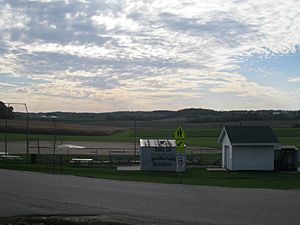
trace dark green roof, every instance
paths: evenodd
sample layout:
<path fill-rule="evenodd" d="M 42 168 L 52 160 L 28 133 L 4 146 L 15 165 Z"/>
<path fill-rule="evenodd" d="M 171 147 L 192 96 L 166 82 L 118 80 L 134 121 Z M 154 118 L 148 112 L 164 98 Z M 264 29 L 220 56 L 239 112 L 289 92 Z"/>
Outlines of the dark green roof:
<path fill-rule="evenodd" d="M 225 129 L 231 143 L 278 143 L 278 139 L 277 138 L 274 134 L 270 126 L 225 126 Z"/>

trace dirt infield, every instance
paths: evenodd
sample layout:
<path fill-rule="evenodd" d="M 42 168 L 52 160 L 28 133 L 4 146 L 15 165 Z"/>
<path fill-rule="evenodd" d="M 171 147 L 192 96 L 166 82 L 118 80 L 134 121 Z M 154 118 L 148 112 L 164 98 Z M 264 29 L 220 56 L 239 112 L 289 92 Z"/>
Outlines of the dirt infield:
<path fill-rule="evenodd" d="M 134 150 L 134 144 L 126 142 L 103 142 L 81 141 L 67 141 L 62 143 L 57 144 L 56 149 L 56 153 L 59 154 L 107 154 L 111 150 Z M 26 154 L 26 142 L 20 141 L 16 141 L 12 142 L 8 142 L 7 146 L 7 150 L 8 154 Z M 49 141 L 43 141 L 39 143 L 40 150 L 39 148 L 40 154 L 53 154 L 53 144 Z M 38 154 L 38 146 L 36 142 L 29 142 L 29 154 Z M 5 152 L 5 143 L 0 141 L 0 152 Z M 139 147 L 139 144 L 136 144 L 137 148 Z M 71 147 L 66 147 L 67 145 L 71 145 Z"/>
<path fill-rule="evenodd" d="M 56 154 L 80 154 L 97 155 L 95 154 L 103 155 L 107 155 L 111 151 L 134 151 L 134 142 L 107 142 L 85 141 L 65 141 L 65 142 L 57 144 L 56 150 Z M 22 141 L 12 141 L 7 143 L 7 150 L 8 154 L 26 154 L 26 142 Z M 40 154 L 53 154 L 53 144 L 49 141 L 42 141 L 39 143 L 40 149 L 39 147 Z M 188 146 L 186 149 L 196 151 L 201 151 L 201 153 L 220 153 L 220 150 L 212 148 L 203 147 L 195 146 Z M 29 154 L 38 154 L 38 146 L 37 142 L 29 142 Z M 0 152 L 5 152 L 5 143 L 0 141 Z M 136 143 L 136 149 L 139 150 L 139 143 Z M 66 147 L 67 145 L 71 145 L 70 148 Z"/>

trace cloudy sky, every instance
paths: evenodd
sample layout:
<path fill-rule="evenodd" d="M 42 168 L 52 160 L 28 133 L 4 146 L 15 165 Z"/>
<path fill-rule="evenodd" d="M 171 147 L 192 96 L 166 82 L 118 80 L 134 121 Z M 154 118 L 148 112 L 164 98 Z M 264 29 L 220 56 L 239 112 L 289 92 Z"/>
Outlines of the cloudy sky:
<path fill-rule="evenodd" d="M 31 111 L 85 111 L 96 112 L 126 110 L 180 109 L 190 107 L 210 108 L 219 110 L 242 109 L 300 109 L 300 0 L 259 0 L 255 1 L 239 0 L 146 0 L 142 1 L 118 0 L 63 0 L 0 0 L 0 100 L 7 102 L 26 102 Z"/>

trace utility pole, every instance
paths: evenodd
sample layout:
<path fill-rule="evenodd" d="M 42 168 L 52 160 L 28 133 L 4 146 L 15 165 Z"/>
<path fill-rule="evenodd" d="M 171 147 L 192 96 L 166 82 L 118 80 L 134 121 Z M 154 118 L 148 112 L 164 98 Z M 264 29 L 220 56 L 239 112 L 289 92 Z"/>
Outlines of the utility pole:
<path fill-rule="evenodd" d="M 29 116 L 28 109 L 26 103 L 24 103 L 24 104 L 26 111 L 26 154 L 28 160 L 29 158 Z"/>
<path fill-rule="evenodd" d="M 136 126 L 136 120 L 134 120 L 134 161 L 136 161 L 136 135 L 137 131 Z"/>
<path fill-rule="evenodd" d="M 57 124 L 56 118 L 52 118 L 53 120 L 52 119 L 53 123 L 53 173 L 55 173 L 55 162 L 56 164 L 55 160 L 56 146 L 57 138 L 56 134 Z"/>
<path fill-rule="evenodd" d="M 38 160 L 40 160 L 40 145 L 39 136 L 37 140 L 38 156 Z"/>
<path fill-rule="evenodd" d="M 7 131 L 8 127 L 7 123 L 8 111 L 10 107 L 10 105 L 23 105 L 25 107 L 26 111 L 26 156 L 28 161 L 29 157 L 28 159 L 29 155 L 29 114 L 28 109 L 26 103 L 5 103 L 3 104 L 7 105 L 5 112 L 5 154 L 7 154 Z"/>
<path fill-rule="evenodd" d="M 5 155 L 9 154 L 7 152 L 7 119 L 8 113 L 9 103 L 8 105 L 5 109 Z"/>

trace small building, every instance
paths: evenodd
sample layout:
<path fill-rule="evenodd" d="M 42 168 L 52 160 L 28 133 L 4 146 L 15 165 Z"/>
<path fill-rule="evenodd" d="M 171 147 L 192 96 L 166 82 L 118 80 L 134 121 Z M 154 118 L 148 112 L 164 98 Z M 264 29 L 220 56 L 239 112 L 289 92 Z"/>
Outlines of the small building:
<path fill-rule="evenodd" d="M 222 130 L 218 139 L 218 141 L 222 143 L 222 167 L 231 170 L 261 170 L 274 171 L 274 149 L 278 144 L 278 140 L 274 134 L 271 128 L 267 126 L 225 126 Z"/>
<path fill-rule="evenodd" d="M 275 150 L 275 157 L 274 166 L 275 171 L 297 171 L 298 167 L 298 149 L 296 146 L 292 145 L 278 145 Z"/>
<path fill-rule="evenodd" d="M 176 145 L 175 140 L 170 140 L 162 139 L 158 140 L 154 139 L 140 139 L 140 160 L 141 170 L 146 171 L 176 171 Z"/>

